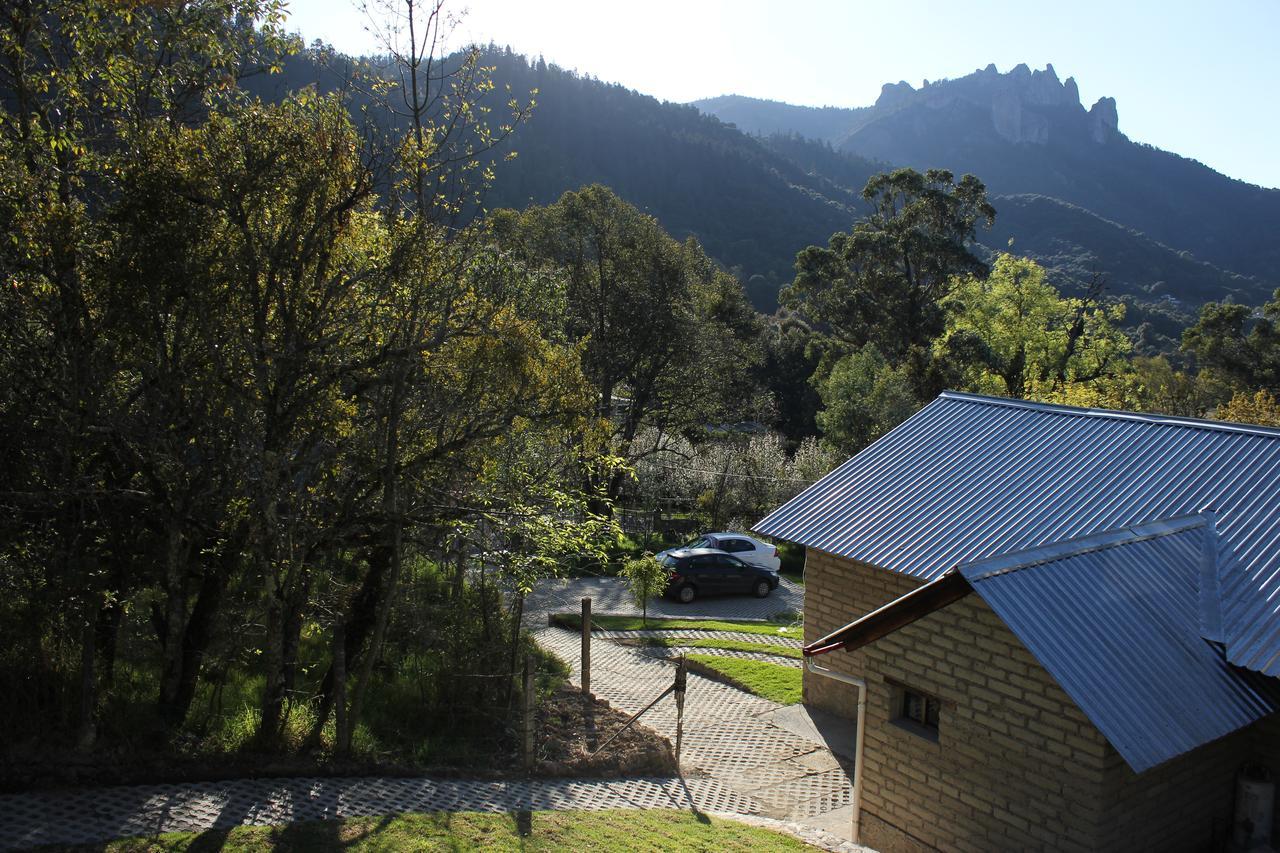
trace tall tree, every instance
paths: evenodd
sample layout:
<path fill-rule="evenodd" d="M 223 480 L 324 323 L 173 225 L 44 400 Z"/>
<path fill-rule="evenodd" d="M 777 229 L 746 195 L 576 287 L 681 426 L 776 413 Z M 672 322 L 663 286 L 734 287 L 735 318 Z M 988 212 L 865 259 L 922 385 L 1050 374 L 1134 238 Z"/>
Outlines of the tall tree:
<path fill-rule="evenodd" d="M 1194 355 L 1201 369 L 1214 375 L 1241 390 L 1269 389 L 1273 391 L 1280 390 L 1280 290 L 1276 290 L 1274 299 L 1258 309 L 1231 303 L 1209 303 L 1204 306 L 1196 323 L 1183 332 L 1182 349 Z"/>
<path fill-rule="evenodd" d="M 600 418 L 612 421 L 615 451 L 632 460 L 649 451 L 632 448 L 643 425 L 668 433 L 699 429 L 705 424 L 743 410 L 752 396 L 746 369 L 757 357 L 758 322 L 735 279 L 715 266 L 695 242 L 677 243 L 652 219 L 621 200 L 608 189 L 597 185 L 568 193 L 550 207 L 495 214 L 495 233 L 530 263 L 563 268 L 567 281 L 564 333 L 583 347 L 583 367 L 596 392 L 595 411 Z M 622 485 L 622 473 L 609 475 L 608 494 L 616 498 Z"/>
<path fill-rule="evenodd" d="M 837 340 L 846 351 L 871 343 L 887 357 L 894 361 L 912 347 L 926 347 L 943 329 L 943 312 L 940 305 L 956 275 L 983 275 L 986 267 L 970 249 L 978 223 L 992 224 L 995 214 L 981 180 L 966 174 L 957 183 L 947 170 L 930 170 L 923 174 L 909 168 L 871 177 L 861 193 L 874 212 L 854 224 L 850 232 L 833 234 L 827 247 L 809 246 L 797 255 L 795 280 L 782 291 L 782 302 Z"/>
<path fill-rule="evenodd" d="M 947 313 L 946 330 L 934 346 L 939 360 L 947 364 L 965 389 L 1017 398 L 1082 402 L 1092 393 L 1098 402 L 1120 402 L 1118 376 L 1128 370 L 1131 342 L 1116 326 L 1123 316 L 1123 305 L 1105 305 L 1096 298 L 1065 299 L 1048 283 L 1045 270 L 1032 260 L 1001 253 L 986 278 L 970 276 L 957 280 L 943 306 Z"/>

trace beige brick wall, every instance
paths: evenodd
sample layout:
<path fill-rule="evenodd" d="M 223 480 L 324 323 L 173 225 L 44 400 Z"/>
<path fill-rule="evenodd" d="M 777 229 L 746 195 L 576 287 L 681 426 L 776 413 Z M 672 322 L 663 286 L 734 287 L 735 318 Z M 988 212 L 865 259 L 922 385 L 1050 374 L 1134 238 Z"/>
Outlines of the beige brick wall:
<path fill-rule="evenodd" d="M 1260 762 L 1270 769 L 1277 788 L 1277 799 L 1274 810 L 1275 820 L 1273 824 L 1273 845 L 1280 849 L 1280 715 L 1274 715 L 1252 727 L 1253 741 L 1252 760 Z"/>
<path fill-rule="evenodd" d="M 1197 849 L 1229 815 L 1233 788 L 1229 781 L 1258 736 L 1242 732 L 1136 777 L 1074 703 L 979 597 L 972 595 L 856 652 L 837 652 L 824 656 L 821 663 L 869 681 L 863 802 L 872 827 L 888 824 L 881 834 L 886 851 L 910 849 L 914 841 L 947 850 L 1096 849 Z M 806 564 L 805 638 L 808 643 L 918 586 L 918 581 L 810 549 Z M 895 683 L 909 686 L 943 700 L 938 741 L 933 742 L 893 722 Z M 849 717 L 855 713 L 856 689 L 806 672 L 806 702 Z"/>

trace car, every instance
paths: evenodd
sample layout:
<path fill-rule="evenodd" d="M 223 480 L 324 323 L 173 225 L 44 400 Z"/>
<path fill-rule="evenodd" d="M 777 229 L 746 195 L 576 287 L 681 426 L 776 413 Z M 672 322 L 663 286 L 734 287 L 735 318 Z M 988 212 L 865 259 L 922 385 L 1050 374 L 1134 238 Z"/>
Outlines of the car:
<path fill-rule="evenodd" d="M 777 573 L 780 568 L 780 560 L 776 547 L 741 533 L 731 532 L 713 532 L 703 534 L 692 541 L 680 546 L 679 549 L 685 550 L 696 548 L 713 548 L 732 554 L 748 563 Z M 671 549 L 658 553 L 659 559 L 677 549 Z"/>
<path fill-rule="evenodd" d="M 658 559 L 668 572 L 668 581 L 663 594 L 684 603 L 690 603 L 700 595 L 733 594 L 752 594 L 760 598 L 767 597 L 780 583 L 777 572 L 747 563 L 736 556 L 714 548 L 671 549 Z"/>

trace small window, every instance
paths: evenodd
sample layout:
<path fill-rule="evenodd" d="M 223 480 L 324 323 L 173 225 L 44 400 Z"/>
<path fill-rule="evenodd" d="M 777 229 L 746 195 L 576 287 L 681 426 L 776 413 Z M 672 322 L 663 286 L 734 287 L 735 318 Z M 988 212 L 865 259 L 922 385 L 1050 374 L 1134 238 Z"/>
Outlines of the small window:
<path fill-rule="evenodd" d="M 745 540 L 739 539 L 724 540 L 721 546 L 721 550 L 732 553 L 737 553 L 750 551 L 754 550 L 753 546 Z"/>
<path fill-rule="evenodd" d="M 936 699 L 908 689 L 904 689 L 902 706 L 900 711 L 901 717 L 936 730 L 939 724 L 940 701 Z"/>
<path fill-rule="evenodd" d="M 894 699 L 893 722 L 906 730 L 932 741 L 938 741 L 940 720 L 941 704 L 940 700 L 909 687 L 903 686 L 894 686 L 893 695 Z"/>

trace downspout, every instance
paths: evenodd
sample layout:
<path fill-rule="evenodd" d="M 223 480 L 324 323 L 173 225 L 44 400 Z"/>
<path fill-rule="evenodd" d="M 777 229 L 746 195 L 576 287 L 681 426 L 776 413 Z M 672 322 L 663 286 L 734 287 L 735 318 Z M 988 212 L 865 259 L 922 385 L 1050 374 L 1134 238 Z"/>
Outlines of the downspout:
<path fill-rule="evenodd" d="M 857 729 L 856 734 L 854 778 L 851 797 L 852 817 L 852 841 L 856 844 L 860 844 L 860 813 L 863 776 L 863 765 L 867 686 L 863 678 L 847 675 L 822 666 L 816 663 L 813 656 L 805 657 L 805 668 L 810 672 L 848 684 L 859 688 L 856 721 Z"/>

